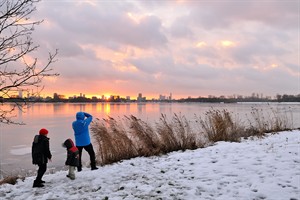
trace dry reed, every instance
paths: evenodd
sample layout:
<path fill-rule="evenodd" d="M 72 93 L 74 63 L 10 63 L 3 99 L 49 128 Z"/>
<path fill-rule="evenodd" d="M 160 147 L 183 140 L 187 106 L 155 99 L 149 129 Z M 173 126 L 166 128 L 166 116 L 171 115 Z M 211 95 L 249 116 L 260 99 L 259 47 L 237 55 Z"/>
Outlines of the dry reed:
<path fill-rule="evenodd" d="M 264 136 L 265 133 L 286 130 L 291 130 L 288 118 L 279 114 L 273 110 L 268 116 L 262 115 L 263 111 L 253 108 L 251 114 L 251 120 L 249 120 L 249 126 L 245 126 L 243 122 L 233 117 L 233 114 L 226 110 L 216 110 L 212 109 L 206 112 L 204 118 L 195 116 L 195 121 L 188 121 L 185 116 L 178 114 L 174 114 L 170 121 L 166 115 L 162 114 L 154 127 L 132 115 L 116 120 L 110 117 L 101 120 L 97 119 L 92 123 L 91 130 L 98 146 L 97 156 L 98 162 L 102 165 L 108 164 L 122 160 L 140 156 L 150 156 L 164 154 L 174 151 L 192 149 L 202 148 L 212 144 L 218 141 L 222 141 L 239 142 L 242 137 L 257 136 Z M 194 127 L 199 127 L 200 129 L 196 131 Z"/>

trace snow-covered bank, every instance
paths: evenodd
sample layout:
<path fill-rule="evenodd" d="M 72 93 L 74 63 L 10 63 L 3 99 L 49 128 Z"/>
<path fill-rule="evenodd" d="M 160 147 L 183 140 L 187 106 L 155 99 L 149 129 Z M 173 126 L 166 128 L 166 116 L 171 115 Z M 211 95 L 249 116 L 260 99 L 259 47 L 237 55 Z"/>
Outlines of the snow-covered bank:
<path fill-rule="evenodd" d="M 261 139 L 248 140 L 238 143 L 220 142 L 213 146 L 192 151 L 174 152 L 160 157 L 142 158 L 137 158 L 102 167 L 95 171 L 85 168 L 82 172 L 76 173 L 76 181 L 69 180 L 66 176 L 67 172 L 63 171 L 43 176 L 46 183 L 44 188 L 32 188 L 32 184 L 35 177 L 27 177 L 24 181 L 20 181 L 15 185 L 0 185 L 0 199 L 17 199 L 21 200 L 28 199 L 75 199 L 163 199 L 214 199 L 232 199 L 243 199 L 300 200 L 300 130 L 291 132 L 283 132 Z"/>

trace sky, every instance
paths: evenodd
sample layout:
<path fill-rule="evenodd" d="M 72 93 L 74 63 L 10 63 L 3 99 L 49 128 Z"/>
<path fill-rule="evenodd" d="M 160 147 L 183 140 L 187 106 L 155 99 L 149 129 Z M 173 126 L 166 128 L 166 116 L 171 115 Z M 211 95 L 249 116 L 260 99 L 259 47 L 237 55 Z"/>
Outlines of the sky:
<path fill-rule="evenodd" d="M 76 172 L 76 180 L 70 180 L 66 177 L 67 171 L 62 170 L 52 174 L 47 173 L 43 178 L 46 182 L 44 188 L 31 188 L 35 177 L 26 177 L 24 181 L 19 180 L 16 185 L 5 184 L 0 186 L 0 199 L 29 200 L 64 199 L 72 200 L 83 199 L 106 199 L 115 200 L 126 199 L 130 200 L 145 199 L 162 199 L 169 200 L 180 199 L 184 200 L 197 199 L 217 200 L 264 199 L 280 200 L 285 199 L 299 199 L 300 193 L 300 175 L 299 142 L 300 130 L 287 132 L 281 132 L 277 134 L 272 134 L 264 138 L 256 138 L 242 141 L 241 143 L 219 142 L 214 145 L 202 149 L 174 152 L 158 157 L 136 158 L 101 167 L 97 170 L 93 171 L 86 167 L 80 172 Z"/>
<path fill-rule="evenodd" d="M 68 96 L 83 94 L 87 96 L 116 95 L 135 98 L 141 93 L 148 98 L 158 98 L 160 94 L 168 96 L 172 93 L 172 97 L 177 99 L 190 97 L 225 96 L 237 95 L 250 96 L 255 93 L 273 97 L 277 94 L 289 94 L 296 95 L 300 93 L 299 43 L 299 24 L 300 2 L 296 0 L 281 1 L 277 0 L 211 0 L 170 0 L 166 1 L 150 0 L 144 1 L 120 0 L 55 0 L 47 1 L 43 0 L 36 5 L 37 10 L 32 16 L 32 20 L 45 20 L 34 30 L 33 37 L 35 43 L 41 46 L 34 56 L 39 58 L 41 63 L 45 62 L 49 52 L 53 52 L 58 49 L 57 61 L 52 65 L 55 72 L 60 73 L 59 77 L 52 77 L 44 81 L 45 88 L 43 93 L 52 96 L 54 92 Z"/>

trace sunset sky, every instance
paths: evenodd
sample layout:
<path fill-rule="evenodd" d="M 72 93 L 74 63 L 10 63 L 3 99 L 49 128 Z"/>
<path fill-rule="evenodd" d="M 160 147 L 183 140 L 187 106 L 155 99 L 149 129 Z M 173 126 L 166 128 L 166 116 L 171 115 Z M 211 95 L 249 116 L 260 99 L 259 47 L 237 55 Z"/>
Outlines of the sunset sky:
<path fill-rule="evenodd" d="M 288 0 L 284 1 L 274 0 L 209 0 L 171 0 L 167 1 L 157 0 L 138 1 L 116 0 L 44 0 L 36 4 L 37 10 L 31 19 L 44 19 L 43 23 L 37 27 L 33 35 L 33 40 L 41 46 L 34 56 L 38 57 L 42 63 L 47 57 L 49 52 L 53 52 L 58 49 L 57 61 L 51 66 L 61 75 L 44 81 L 45 88 L 43 94 L 52 96 L 54 92 L 68 96 L 78 95 L 82 93 L 88 96 L 98 96 L 111 94 L 134 98 L 140 93 L 149 98 L 158 98 L 160 94 L 168 96 L 171 92 L 174 98 L 196 97 L 212 95 L 217 96 L 240 95 L 249 96 L 253 93 L 263 94 L 272 97 L 278 94 L 300 94 L 299 63 L 299 10 L 300 4 L 298 0 Z"/>

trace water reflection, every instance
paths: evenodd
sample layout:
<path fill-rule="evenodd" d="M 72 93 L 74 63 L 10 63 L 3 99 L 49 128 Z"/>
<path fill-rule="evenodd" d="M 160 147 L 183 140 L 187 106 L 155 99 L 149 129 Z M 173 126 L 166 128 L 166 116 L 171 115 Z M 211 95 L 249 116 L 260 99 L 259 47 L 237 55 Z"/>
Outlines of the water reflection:
<path fill-rule="evenodd" d="M 146 111 L 146 104 L 142 103 L 138 103 L 137 106 L 137 110 L 139 115 L 143 115 L 141 114 Z"/>

